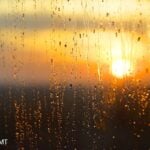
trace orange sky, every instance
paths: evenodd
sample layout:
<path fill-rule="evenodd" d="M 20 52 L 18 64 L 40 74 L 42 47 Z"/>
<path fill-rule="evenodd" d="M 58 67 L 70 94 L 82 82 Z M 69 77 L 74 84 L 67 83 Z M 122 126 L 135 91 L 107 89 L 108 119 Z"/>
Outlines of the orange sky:
<path fill-rule="evenodd" d="M 140 2 L 136 0 L 128 1 L 130 0 L 118 1 L 107 0 L 103 2 L 89 0 L 85 1 L 81 0 L 68 2 L 63 0 L 61 2 L 49 1 L 47 0 L 43 2 L 39 0 L 37 3 L 27 0 L 26 1 L 20 0 L 20 2 L 11 1 L 5 0 L 7 1 L 0 1 L 0 27 L 2 28 L 0 36 L 0 41 L 1 45 L 0 52 L 0 83 L 23 83 L 24 81 L 28 84 L 46 84 L 55 80 L 65 83 L 66 82 L 99 82 L 100 79 L 105 80 L 111 76 L 111 66 L 114 61 L 122 59 L 128 60 L 132 65 L 134 71 L 131 73 L 138 78 L 142 78 L 149 80 L 150 52 L 150 37 L 149 16 L 150 2 L 145 0 L 145 1 Z"/>

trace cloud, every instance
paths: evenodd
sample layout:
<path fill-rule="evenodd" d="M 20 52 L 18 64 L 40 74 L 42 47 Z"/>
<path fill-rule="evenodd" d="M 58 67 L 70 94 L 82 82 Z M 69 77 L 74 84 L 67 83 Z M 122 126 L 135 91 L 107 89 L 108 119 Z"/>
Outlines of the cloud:
<path fill-rule="evenodd" d="M 123 29 L 126 31 L 133 31 L 133 30 L 138 33 L 147 31 L 147 24 L 143 22 L 140 22 L 137 18 L 137 21 L 127 20 L 117 20 L 113 19 L 109 16 L 106 15 L 105 19 L 100 19 L 102 18 L 97 19 L 89 18 L 77 17 L 73 16 L 71 17 L 61 16 L 57 15 L 57 16 L 45 14 L 45 15 L 38 14 L 34 15 L 29 15 L 18 14 L 20 15 L 14 14 L 10 14 L 12 15 L 1 15 L 0 18 L 0 28 L 4 29 L 8 29 L 10 28 L 15 29 L 13 28 L 20 29 L 34 30 L 52 29 L 50 28 L 59 29 L 68 29 L 66 30 L 75 29 L 81 30 L 88 29 L 101 29 L 105 31 L 106 30 L 116 30 Z"/>

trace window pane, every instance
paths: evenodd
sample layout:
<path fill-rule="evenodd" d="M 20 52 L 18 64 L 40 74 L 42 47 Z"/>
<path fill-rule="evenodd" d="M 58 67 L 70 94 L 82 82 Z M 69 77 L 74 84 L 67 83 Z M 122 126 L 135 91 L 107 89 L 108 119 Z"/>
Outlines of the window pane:
<path fill-rule="evenodd" d="M 150 2 L 147 0 L 76 0 L 1 0 L 0 3 L 0 146 L 10 149 L 38 149 L 45 150 L 49 149 L 84 150 L 119 149 L 137 149 L 146 150 L 150 149 L 150 74 L 150 43 Z"/>

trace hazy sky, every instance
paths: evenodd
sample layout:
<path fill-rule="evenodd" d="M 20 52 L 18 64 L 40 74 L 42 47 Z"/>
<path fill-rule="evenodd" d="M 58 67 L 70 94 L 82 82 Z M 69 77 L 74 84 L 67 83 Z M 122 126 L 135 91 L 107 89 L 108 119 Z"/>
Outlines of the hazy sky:
<path fill-rule="evenodd" d="M 150 2 L 146 0 L 141 1 L 137 0 L 94 0 L 78 0 L 74 1 L 60 0 L 22 0 L 18 1 L 10 0 L 0 0 L 0 46 L 1 44 L 0 53 L 0 82 L 5 84 L 7 82 L 21 82 L 25 81 L 27 83 L 47 83 L 53 80 L 54 75 L 57 81 L 73 81 L 77 78 L 82 81 L 85 79 L 84 76 L 89 77 L 90 75 L 91 80 L 99 80 L 99 69 L 105 74 L 110 74 L 110 67 L 112 62 L 117 59 L 129 59 L 134 66 L 135 73 L 141 70 L 143 71 L 148 68 L 150 55 L 149 51 L 150 45 L 150 28 L 149 24 L 150 20 L 148 16 L 150 15 Z"/>

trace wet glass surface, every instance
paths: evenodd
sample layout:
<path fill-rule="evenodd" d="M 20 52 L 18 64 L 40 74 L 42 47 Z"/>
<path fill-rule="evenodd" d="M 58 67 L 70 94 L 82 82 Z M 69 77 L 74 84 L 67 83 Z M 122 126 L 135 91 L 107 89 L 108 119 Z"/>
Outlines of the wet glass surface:
<path fill-rule="evenodd" d="M 47 0 L 43 1 L 39 0 L 7 0 L 0 1 L 0 147 L 5 149 L 16 150 L 94 150 L 150 150 L 150 144 L 150 67 L 150 20 L 149 16 L 150 4 L 149 0 L 115 0 L 75 0 Z M 4 145 L 1 144 L 1 139 L 8 139 L 8 143 Z"/>

